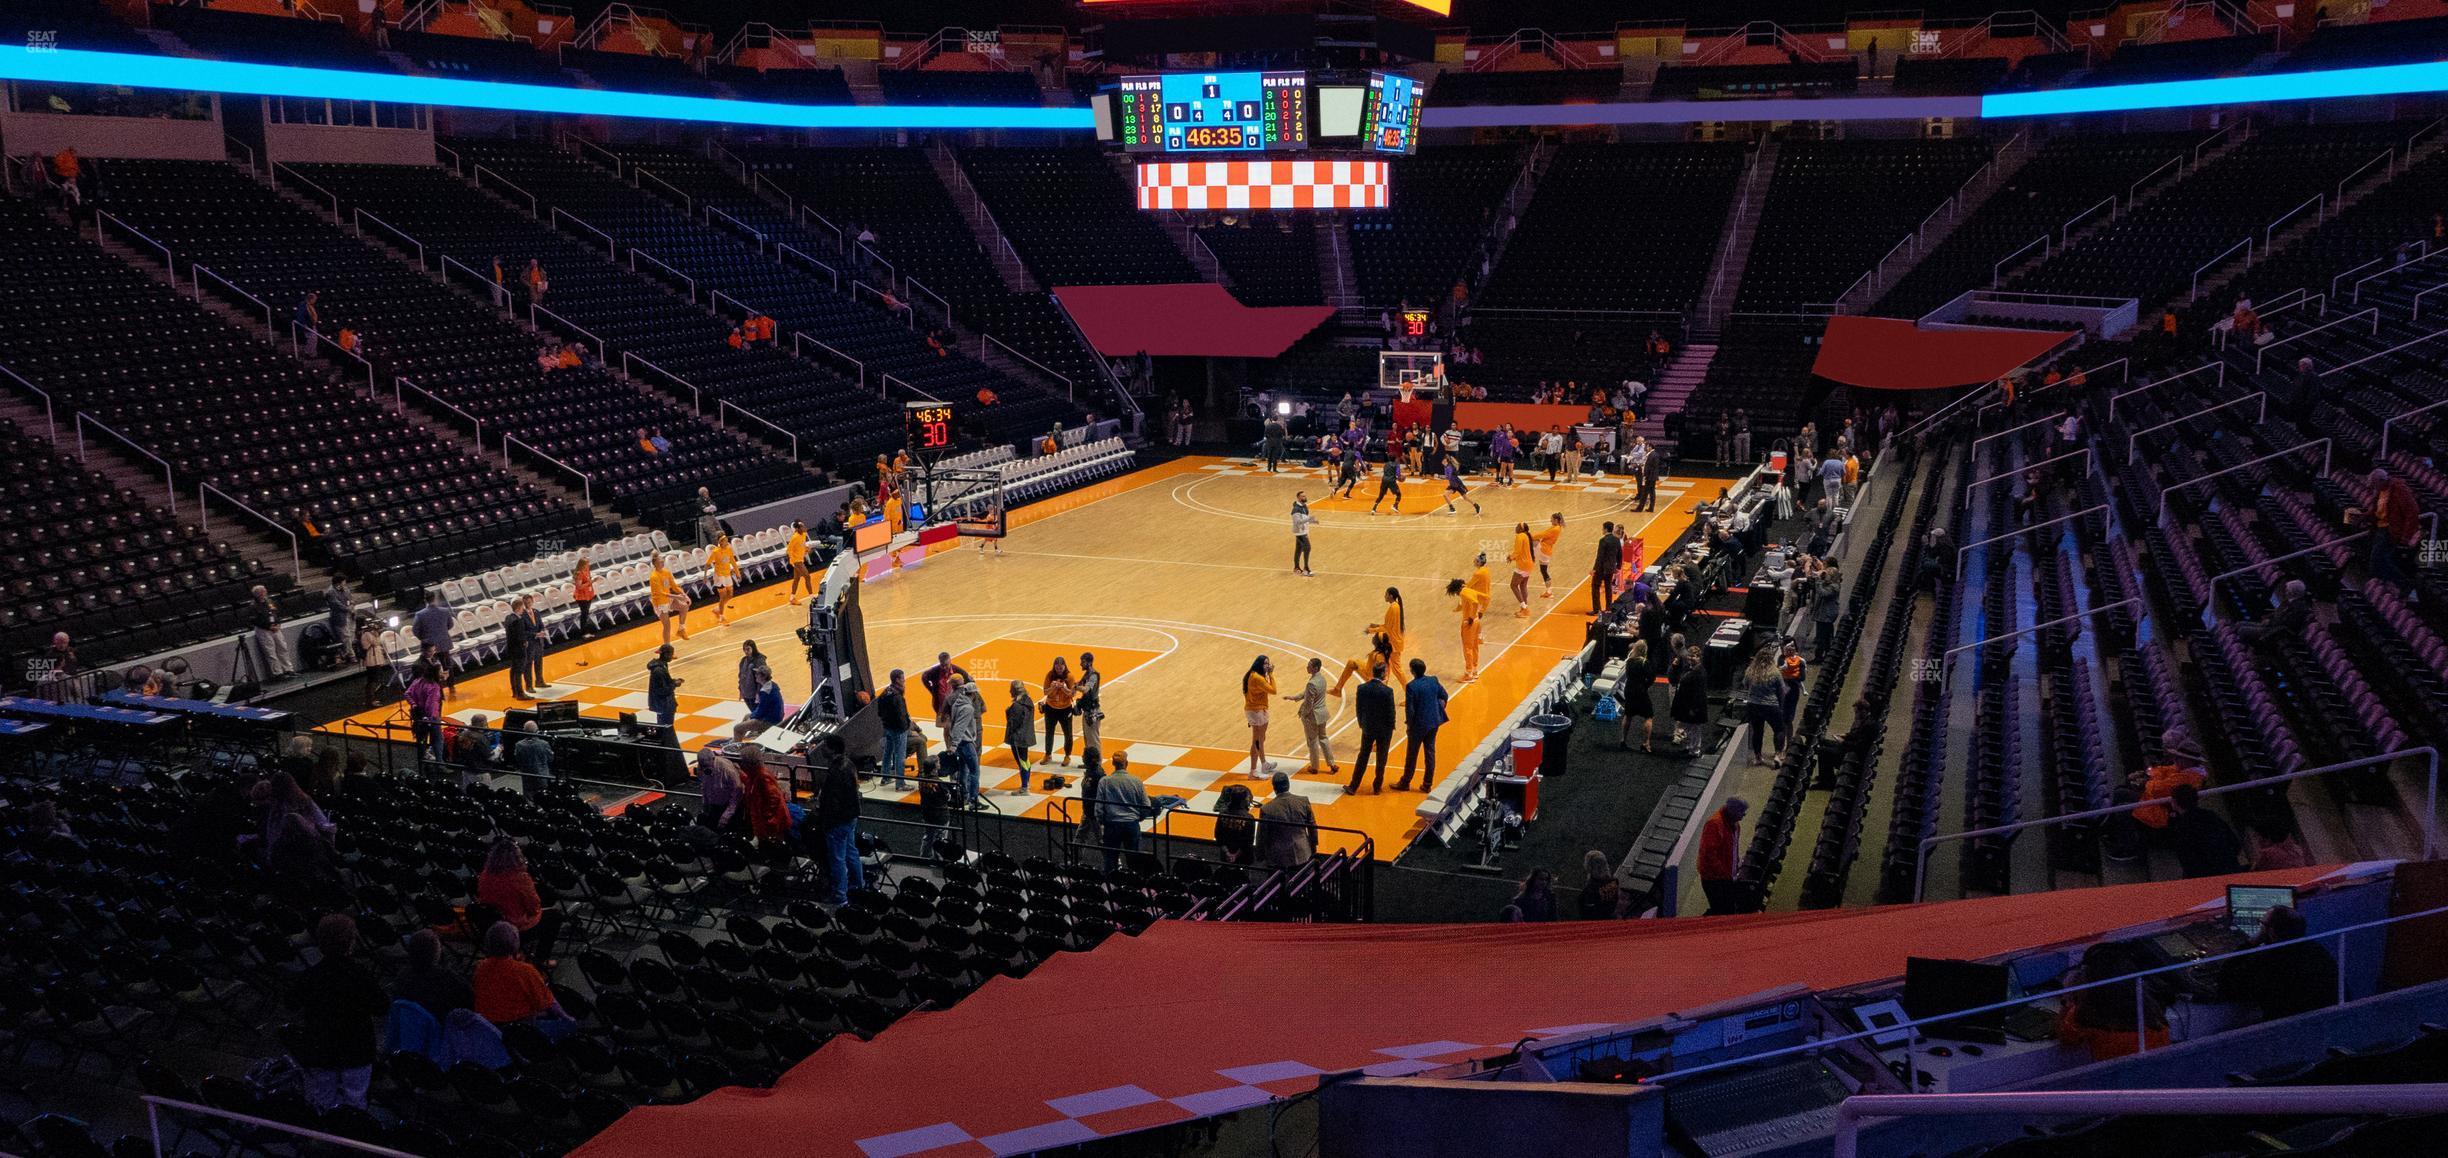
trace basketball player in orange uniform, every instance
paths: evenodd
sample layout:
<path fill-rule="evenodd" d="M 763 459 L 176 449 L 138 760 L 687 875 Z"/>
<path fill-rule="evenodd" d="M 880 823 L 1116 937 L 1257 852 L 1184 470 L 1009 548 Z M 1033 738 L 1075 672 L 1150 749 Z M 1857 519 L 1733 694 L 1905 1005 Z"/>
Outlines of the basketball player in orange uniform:
<path fill-rule="evenodd" d="M 1533 539 L 1528 523 L 1518 523 L 1511 548 L 1512 571 L 1509 586 L 1517 601 L 1517 617 L 1527 618 L 1528 585 L 1532 569 L 1537 566 Z"/>
<path fill-rule="evenodd" d="M 1564 516 L 1559 512 L 1551 514 L 1549 523 L 1536 534 L 1536 559 L 1542 585 L 1542 598 L 1553 598 L 1552 581 L 1549 568 L 1557 545 L 1564 528 Z"/>

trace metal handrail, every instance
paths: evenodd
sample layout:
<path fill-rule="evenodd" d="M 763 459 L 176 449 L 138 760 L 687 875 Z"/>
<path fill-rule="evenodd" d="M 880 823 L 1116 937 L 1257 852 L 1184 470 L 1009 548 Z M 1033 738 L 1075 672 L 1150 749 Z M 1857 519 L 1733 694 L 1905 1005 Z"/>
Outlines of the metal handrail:
<path fill-rule="evenodd" d="M 904 291 L 912 296 L 913 302 L 920 293 L 934 300 L 940 309 L 948 325 L 952 318 L 952 308 L 948 300 L 925 285 L 913 274 L 902 279 Z"/>
<path fill-rule="evenodd" d="M 2123 1115 L 2311 1114 L 2433 1114 L 2448 1108 L 2448 1084 L 2378 1084 L 2267 1089 L 2206 1088 L 2202 1089 L 2081 1090 L 1951 1094 L 1853 1095 L 1837 1106 L 1831 1158 L 1857 1158 L 1863 1119 L 1906 1116 L 1925 1117 L 1977 1114 L 2060 1116 Z"/>
<path fill-rule="evenodd" d="M 859 291 L 863 290 L 875 296 L 879 307 L 885 309 L 888 314 L 897 309 L 905 315 L 905 325 L 914 330 L 914 312 L 908 303 L 892 299 L 888 293 L 863 281 L 853 281 L 852 296 L 856 300 Z"/>
<path fill-rule="evenodd" d="M 292 181 L 323 196 L 330 201 L 332 216 L 336 224 L 341 216 L 341 202 L 336 193 L 307 178 L 294 167 L 284 162 L 274 161 L 271 166 L 271 175 L 277 180 L 281 170 L 286 169 Z"/>
<path fill-rule="evenodd" d="M 692 396 L 692 413 L 702 414 L 702 391 L 694 384 L 681 377 L 630 351 L 623 351 L 621 355 L 623 372 L 635 376 L 630 367 L 631 362 L 643 365 L 661 376 L 686 388 Z"/>
<path fill-rule="evenodd" d="M 2428 756 L 2428 794 L 2433 806 L 2424 809 L 2424 859 L 2434 856 L 2438 847 L 2436 803 L 2440 760 L 2436 747 L 2421 746 L 2304 770 L 2200 789 L 2201 798 L 2271 786 L 2319 775 L 2387 764 L 2417 755 Z M 1917 850 L 1914 901 L 1922 901 L 1925 887 L 1924 875 L 1931 850 L 1943 843 L 2003 834 L 2027 829 L 2132 812 L 2146 807 L 2166 805 L 2164 800 L 2155 799 L 2128 802 L 2093 809 L 1955 833 L 1935 834 L 1921 839 Z"/>
<path fill-rule="evenodd" d="M 709 224 L 713 217 L 718 216 L 729 222 L 737 230 L 754 239 L 760 254 L 764 253 L 768 242 L 767 234 L 752 227 L 732 214 L 708 202 L 704 208 Z"/>
<path fill-rule="evenodd" d="M 1213 843 L 1173 833 L 1169 826 L 1174 814 L 1219 819 L 1225 814 L 1182 807 L 1167 808 L 1159 814 L 1145 819 L 1158 825 L 1147 833 L 1169 849 L 1170 841 L 1179 840 Z M 1321 839 L 1320 857 L 1328 852 L 1369 853 L 1373 856 L 1375 841 L 1372 835 L 1363 830 L 1312 823 L 1311 827 L 1321 834 L 1334 833 L 1357 840 L 1329 850 Z M 1077 830 L 1081 822 L 1071 815 L 1071 805 L 1084 802 L 1073 796 L 1057 796 L 1047 800 L 1055 834 Z M 1247 817 L 1254 823 L 1262 826 L 1266 824 L 1254 809 Z M 1081 842 L 1078 846 L 1102 849 L 1106 846 Z"/>
<path fill-rule="evenodd" d="M 530 325 L 537 325 L 534 319 L 537 314 L 552 319 L 563 328 L 595 341 L 596 345 L 596 354 L 600 357 L 608 357 L 611 352 L 609 347 L 601 338 L 566 318 L 542 306 L 530 299 Z"/>
<path fill-rule="evenodd" d="M 171 248 L 136 229 L 122 219 L 107 211 L 97 210 L 95 218 L 96 240 L 98 245 L 104 238 L 102 223 L 106 220 L 115 224 L 127 234 L 159 250 L 163 258 L 163 268 L 175 278 L 175 258 Z"/>
<path fill-rule="evenodd" d="M 2443 282 L 2417 292 L 2412 301 L 2412 309 L 2409 320 L 2419 320 L 2419 316 L 2423 298 L 2442 289 L 2448 289 L 2448 282 Z"/>
<path fill-rule="evenodd" d="M 685 191 L 641 166 L 633 167 L 631 171 L 638 179 L 650 179 L 679 198 L 685 211 L 693 216 L 696 210 L 696 199 Z"/>
<path fill-rule="evenodd" d="M 2134 200 L 2138 198 L 2141 191 L 2157 179 L 2160 173 L 2172 166 L 2181 172 L 2187 163 L 2187 157 L 2180 153 L 2151 170 L 2129 187 L 2125 195 L 2128 206 Z M 2197 164 L 2201 147 L 2197 146 L 2194 152 L 2194 159 Z"/>
<path fill-rule="evenodd" d="M 156 1155 L 170 1153 L 172 1139 L 165 1139 L 159 1113 L 164 1108 L 232 1121 L 253 1129 L 275 1131 L 307 1140 L 386 1158 L 419 1158 L 413 1154 L 276 1120 L 239 1113 L 210 1106 L 148 1094 L 143 1096 Z"/>
<path fill-rule="evenodd" d="M 2275 234 L 2279 227 L 2287 222 L 2308 207 L 2316 211 L 2316 222 L 2324 218 L 2326 213 L 2326 195 L 2316 194 L 2305 202 L 2291 209 L 2265 227 L 2264 252 L 2274 245 Z"/>
<path fill-rule="evenodd" d="M 2333 327 L 2346 324 L 2368 316 L 2371 322 L 2371 333 L 2376 335 L 2380 327 L 2380 314 L 2377 307 L 2369 307 L 2282 338 L 2256 347 L 2254 358 L 2254 372 L 2259 373 L 2263 368 L 2266 355 L 2269 351 Z"/>
<path fill-rule="evenodd" d="M 693 305 L 696 301 L 699 291 L 697 281 L 676 268 L 646 252 L 633 247 L 629 252 L 629 264 L 631 272 L 635 273 L 637 262 L 641 257 L 653 265 L 661 268 L 672 276 L 678 278 L 687 285 L 688 299 Z"/>
<path fill-rule="evenodd" d="M 352 209 L 352 218 L 360 238 L 364 233 L 364 223 L 369 220 L 399 239 L 415 247 L 420 269 L 427 268 L 427 253 L 425 244 L 360 206 Z"/>
<path fill-rule="evenodd" d="M 1026 363 L 1040 372 L 1062 383 L 1070 399 L 1076 403 L 1076 386 L 1070 377 L 1050 368 L 992 335 L 981 333 L 980 338 L 981 361 L 985 355 L 987 345 L 991 344 L 1003 350 L 1007 355 Z"/>
<path fill-rule="evenodd" d="M 208 276 L 217 283 L 264 310 L 266 318 L 265 340 L 269 343 L 276 341 L 277 331 L 276 313 L 270 305 L 258 297 L 199 263 L 191 262 L 189 269 L 195 294 L 201 297 L 201 281 Z"/>
<path fill-rule="evenodd" d="M 785 243 L 776 243 L 776 252 L 778 260 L 782 255 L 795 255 L 807 263 L 825 271 L 831 279 L 830 289 L 834 292 L 840 292 L 841 278 L 839 270 L 833 266 L 820 260 L 795 246 Z"/>
<path fill-rule="evenodd" d="M 296 532 L 240 500 L 226 491 L 208 482 L 198 481 L 199 528 L 209 532 L 210 509 L 205 495 L 217 495 L 226 503 L 261 522 L 290 541 L 292 550 L 292 579 L 303 580 L 301 543 Z"/>
<path fill-rule="evenodd" d="M 340 353 L 355 359 L 365 368 L 368 387 L 370 392 L 377 388 L 377 375 L 374 367 L 368 359 L 354 351 L 341 346 L 336 340 L 323 334 L 312 326 L 293 321 L 291 328 L 293 352 L 301 354 L 320 352 L 321 347 L 327 345 Z M 310 348 L 297 336 L 300 330 L 313 338 L 316 345 Z"/>
<path fill-rule="evenodd" d="M 2412 339 L 2389 348 L 2322 372 L 2321 377 L 2326 378 L 2379 358 L 2390 356 L 2416 345 L 2422 344 L 2448 334 L 2448 330 L 2441 330 Z"/>
<path fill-rule="evenodd" d="M 582 157 L 590 150 L 601 154 L 610 161 L 614 176 L 619 177 L 623 176 L 625 171 L 625 163 L 619 155 L 601 145 L 573 132 L 564 131 L 560 137 L 576 147 L 572 150 Z"/>
<path fill-rule="evenodd" d="M 1992 536 L 1959 547 L 1957 569 L 1960 574 L 1962 558 L 1972 549 L 2019 537 L 2032 531 L 2077 520 L 2109 509 L 2109 504 L 2102 503 L 2078 512 L 2023 526 L 2015 530 Z"/>
<path fill-rule="evenodd" d="M 605 243 L 608 255 L 615 255 L 619 252 L 617 242 L 609 233 L 558 207 L 549 207 L 548 223 L 558 230 L 565 219 L 593 234 Z"/>
<path fill-rule="evenodd" d="M 2342 201 L 2348 188 L 2376 163 L 2384 166 L 2384 172 L 2393 171 L 2396 151 L 2392 148 L 2383 152 L 2357 168 L 2338 184 L 2335 194 L 2336 198 Z"/>
<path fill-rule="evenodd" d="M 452 149 L 442 144 L 438 139 L 432 142 L 438 163 L 447 155 L 449 169 L 453 175 L 461 175 L 464 162 L 457 150 Z"/>
<path fill-rule="evenodd" d="M 2192 957 L 2116 977 L 2081 982 L 1973 1008 L 1953 1011 L 1822 1038 L 1745 1057 L 1732 1058 L 1657 1075 L 1652 1082 L 1682 1081 L 1707 1073 L 1755 1065 L 1771 1060 L 1944 1023 L 1959 1023 L 1966 1019 L 2017 1008 L 2039 1000 L 2113 986 L 2144 984 L 2151 977 L 2181 972 L 2290 945 L 2335 940 L 2342 951 L 2347 934 L 2448 914 L 2448 904 L 2356 923 L 2286 941 L 2269 943 L 2202 957 Z M 2341 959 L 2337 982 L 2342 993 L 2347 985 L 2347 974 Z M 2265 1095 L 2284 1091 L 2280 1089 L 2256 1088 L 2236 1092 Z M 1912 1033 L 1907 1039 L 1909 1073 L 1911 1042 L 1921 1035 Z M 2147 1041 L 2138 1043 L 2147 1052 Z"/>
<path fill-rule="evenodd" d="M 24 388 L 41 397 L 44 403 L 44 411 L 46 423 L 46 438 L 56 446 L 56 409 L 55 402 L 51 394 L 36 385 L 8 366 L 0 363 L 0 374 L 4 374 Z"/>
<path fill-rule="evenodd" d="M 803 202 L 798 202 L 794 211 L 794 220 L 805 226 L 812 220 L 815 225 L 829 232 L 832 236 L 835 253 L 848 253 L 848 236 L 842 228 Z"/>
<path fill-rule="evenodd" d="M 2230 256 L 2240 249 L 2244 250 L 2246 262 L 2250 265 L 2253 240 L 2250 236 L 2231 246 L 2194 271 L 2191 280 L 2191 287 L 2187 298 L 2188 304 L 2199 300 L 2201 274 L 2222 267 L 2227 263 Z"/>
<path fill-rule="evenodd" d="M 2119 202 L 2116 195 L 2112 194 L 2099 202 L 2073 215 L 2060 225 L 2056 233 L 2056 239 L 2059 245 L 2071 245 L 2071 235 L 2077 224 L 2104 206 L 2110 210 L 2110 217 L 2114 217 Z"/>
<path fill-rule="evenodd" d="M 2153 522 L 2156 526 L 2164 522 L 2169 497 L 2177 491 L 2270 461 L 2291 456 L 2297 452 L 2313 446 L 2320 446 L 2323 456 L 2320 477 L 2326 477 L 2331 473 L 2333 448 L 2331 439 L 2325 436 L 2293 445 L 2293 446 L 2171 484 L 2162 489 Z"/>
<path fill-rule="evenodd" d="M 2092 449 L 2086 446 L 2013 469 L 1979 479 L 1967 485 L 1964 504 L 1969 506 L 1974 491 L 1983 486 L 1990 485 L 2002 480 L 2013 479 L 2028 471 L 2038 470 L 2062 461 L 2079 457 L 2089 459 L 2093 453 Z M 2086 465 L 2086 474 L 2097 467 L 2095 461 Z"/>
<path fill-rule="evenodd" d="M 2159 388 L 2207 370 L 2216 370 L 2214 388 L 2223 388 L 2227 364 L 2222 360 L 2207 363 L 2186 371 L 2112 395 L 2109 401 L 2108 417 L 2112 422 L 2115 418 L 2117 402 L 2123 398 Z"/>
<path fill-rule="evenodd" d="M 588 505 L 592 507 L 591 476 L 565 462 L 546 454 L 514 436 L 505 434 L 503 440 L 505 465 L 513 465 L 513 460 L 510 451 L 515 446 L 579 479 L 582 485 L 582 493 Z"/>
<path fill-rule="evenodd" d="M 447 281 L 448 269 L 454 266 L 464 271 L 481 286 L 485 289 L 497 308 L 508 309 L 512 307 L 512 295 L 509 289 L 485 274 L 444 253 L 437 253 L 437 266 Z"/>
<path fill-rule="evenodd" d="M 2052 424 L 2065 418 L 2069 412 L 2061 412 L 2050 416 L 2031 420 L 2014 427 L 1975 439 L 1969 449 L 1973 462 L 1977 463 L 1981 447 L 1987 443 L 2044 424 Z"/>
<path fill-rule="evenodd" d="M 2266 421 L 2267 396 L 2265 392 L 2256 392 L 2206 407 L 2176 418 L 2133 432 L 2129 437 L 2126 459 L 2130 461 L 2139 438 L 2143 435 L 2186 422 L 2226 408 L 2247 402 L 2259 402 L 2259 407 L 2255 422 Z"/>
<path fill-rule="evenodd" d="M 1898 431 L 1894 437 L 1900 439 L 1913 433 L 1930 424 L 1942 416 L 1967 402 L 1985 395 L 1991 390 L 2000 388 L 1999 382 L 1993 381 L 1972 389 L 1923 418 Z"/>
<path fill-rule="evenodd" d="M 2401 412 L 2386 419 L 2382 427 L 2379 455 L 2383 460 L 2389 456 L 2392 427 L 2401 420 L 2413 417 L 2448 405 L 2448 400 L 2442 400 Z"/>
<path fill-rule="evenodd" d="M 2353 300 L 2359 304 L 2360 294 L 2367 283 L 2385 277 L 2390 277 L 2417 266 L 2448 257 L 2448 246 L 2430 250 L 2420 256 L 2360 278 L 2353 285 Z M 2417 241 L 2417 244 L 2428 246 L 2428 241 Z"/>
<path fill-rule="evenodd" d="M 2004 270 L 2035 246 L 2043 247 L 2043 258 L 2053 253 L 2053 242 L 2049 235 L 2043 234 L 1993 264 L 1992 279 L 1992 290 L 2002 286 Z"/>
<path fill-rule="evenodd" d="M 178 493 L 171 464 L 165 459 L 85 412 L 79 411 L 73 415 L 72 426 L 77 436 L 79 462 L 85 461 L 88 454 L 83 428 L 89 424 L 114 438 L 127 447 L 152 460 L 163 468 L 165 490 L 169 493 L 171 513 L 175 515 L 178 509 Z"/>
<path fill-rule="evenodd" d="M 2276 564 L 2308 555 L 2324 552 L 2333 547 L 2369 536 L 2373 532 L 2366 530 L 2349 533 L 2281 555 L 2259 559 L 2253 562 L 2211 577 L 2206 584 L 2206 591 L 2214 592 L 2219 583 L 2246 574 L 2273 568 Z"/>
<path fill-rule="evenodd" d="M 534 194 L 515 184 L 482 164 L 477 164 L 469 176 L 479 187 L 483 187 L 483 178 L 489 174 L 501 186 L 526 198 L 528 202 L 528 211 L 532 219 L 540 216 L 540 203 Z"/>
<path fill-rule="evenodd" d="M 865 368 L 863 362 L 820 340 L 809 336 L 803 331 L 793 330 L 792 335 L 794 354 L 805 358 L 804 352 L 800 347 L 804 344 L 811 344 L 852 365 L 854 369 L 856 384 L 863 389 L 865 382 Z"/>
<path fill-rule="evenodd" d="M 718 424 L 727 428 L 726 416 L 733 411 L 782 435 L 789 441 L 793 462 L 800 460 L 799 438 L 797 434 L 777 424 L 756 415 L 726 400 L 718 399 Z"/>
<path fill-rule="evenodd" d="M 395 401 L 404 406 L 403 390 L 413 390 L 437 405 L 469 421 L 473 428 L 473 436 L 479 450 L 483 450 L 483 422 L 479 417 L 418 385 L 404 376 L 395 376 L 393 381 L 395 389 Z"/>
<path fill-rule="evenodd" d="M 235 146 L 246 154 L 246 168 L 251 173 L 258 171 L 257 154 L 253 147 L 225 132 L 224 136 L 225 148 L 225 156 L 227 151 L 226 146 Z"/>

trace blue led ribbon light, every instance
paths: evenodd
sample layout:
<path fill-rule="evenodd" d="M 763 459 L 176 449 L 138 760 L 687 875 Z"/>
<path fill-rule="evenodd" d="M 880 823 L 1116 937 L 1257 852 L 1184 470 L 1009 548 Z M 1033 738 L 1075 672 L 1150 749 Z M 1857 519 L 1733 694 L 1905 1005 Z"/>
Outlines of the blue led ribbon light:
<path fill-rule="evenodd" d="M 2448 63 L 2430 63 L 2342 68 L 2305 72 L 2127 84 L 1985 95 L 1979 99 L 1981 117 L 2019 117 L 2424 93 L 2448 90 Z"/>
<path fill-rule="evenodd" d="M 568 115 L 614 116 L 793 128 L 1093 130 L 1093 112 L 1086 108 L 891 105 L 883 106 L 812 105 L 392 74 L 84 50 L 33 50 L 17 45 L 0 45 L 0 79 L 274 96 L 382 102 Z"/>

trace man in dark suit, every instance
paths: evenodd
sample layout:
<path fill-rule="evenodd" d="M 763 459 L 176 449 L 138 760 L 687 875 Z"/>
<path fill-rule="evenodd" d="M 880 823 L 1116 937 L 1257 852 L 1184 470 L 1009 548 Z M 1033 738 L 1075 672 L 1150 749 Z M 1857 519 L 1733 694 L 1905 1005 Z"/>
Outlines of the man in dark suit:
<path fill-rule="evenodd" d="M 1360 729 L 1359 754 L 1355 759 L 1354 774 L 1347 791 L 1355 795 L 1359 792 L 1363 775 L 1373 751 L 1376 769 L 1372 789 L 1373 794 L 1381 792 L 1396 721 L 1394 692 L 1385 681 L 1386 671 L 1384 663 L 1373 664 L 1370 678 L 1357 690 L 1354 702 L 1355 712 Z"/>
<path fill-rule="evenodd" d="M 1437 732 L 1446 720 L 1446 705 L 1448 694 L 1439 681 L 1427 674 L 1425 660 L 1413 658 L 1409 666 L 1412 676 L 1405 693 L 1406 739 L 1405 772 L 1395 791 L 1408 791 L 1415 766 L 1419 767 L 1423 777 L 1421 792 L 1431 791 L 1435 783 L 1435 744 Z"/>
<path fill-rule="evenodd" d="M 530 699 L 530 678 L 535 669 L 534 658 L 538 643 L 536 625 L 526 611 L 526 598 L 522 597 L 513 603 L 510 613 L 504 617 L 506 656 L 513 699 Z"/>
<path fill-rule="evenodd" d="M 1602 533 L 1598 541 L 1592 569 L 1592 614 L 1602 614 L 1612 603 L 1612 579 L 1621 566 L 1623 560 L 1621 539 L 1617 537 L 1615 524 L 1610 521 L 1603 524 Z"/>

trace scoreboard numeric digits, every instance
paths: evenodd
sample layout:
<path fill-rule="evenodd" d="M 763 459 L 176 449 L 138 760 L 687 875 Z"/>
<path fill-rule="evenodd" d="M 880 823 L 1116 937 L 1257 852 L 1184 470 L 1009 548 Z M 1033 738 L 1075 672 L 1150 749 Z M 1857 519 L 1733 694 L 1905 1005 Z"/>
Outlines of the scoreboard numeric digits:
<path fill-rule="evenodd" d="M 923 454 L 949 450 L 954 442 L 953 408 L 950 404 L 938 402 L 910 402 L 905 404 L 905 427 L 909 446 L 912 450 Z"/>

